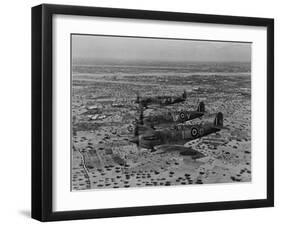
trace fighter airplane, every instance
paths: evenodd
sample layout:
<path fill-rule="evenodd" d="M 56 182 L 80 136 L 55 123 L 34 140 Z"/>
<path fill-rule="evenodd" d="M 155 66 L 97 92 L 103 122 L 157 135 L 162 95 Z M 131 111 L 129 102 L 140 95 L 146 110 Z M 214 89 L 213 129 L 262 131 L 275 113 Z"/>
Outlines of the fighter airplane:
<path fill-rule="evenodd" d="M 187 96 L 187 94 L 185 90 L 182 95 L 178 96 L 164 96 L 146 97 L 140 97 L 138 93 L 136 101 L 135 103 L 139 104 L 141 107 L 148 108 L 149 104 L 150 105 L 167 106 L 173 104 L 183 102 L 186 100 Z"/>
<path fill-rule="evenodd" d="M 200 102 L 196 110 L 190 111 L 190 110 L 170 111 L 162 111 L 157 114 L 153 115 L 145 116 L 143 114 L 143 108 L 141 108 L 140 117 L 138 121 L 139 125 L 146 125 L 151 127 L 158 126 L 168 125 L 182 123 L 196 118 L 200 118 L 204 115 L 205 111 L 205 106 L 204 102 Z"/>
<path fill-rule="evenodd" d="M 163 152 L 179 151 L 181 155 L 188 155 L 195 159 L 200 158 L 205 156 L 202 153 L 192 149 L 184 146 L 186 143 L 201 137 L 203 137 L 213 133 L 219 132 L 223 128 L 223 114 L 220 112 L 216 114 L 216 115 L 213 123 L 209 123 L 194 125 L 189 125 L 179 124 L 172 128 L 167 128 L 155 130 L 146 126 L 146 131 L 143 131 L 143 133 L 139 133 L 139 128 L 137 125 L 135 132 L 135 137 L 130 142 L 136 143 L 139 147 L 148 149 L 152 151 L 152 152 L 160 150 Z M 140 128 L 143 130 L 145 127 Z"/>

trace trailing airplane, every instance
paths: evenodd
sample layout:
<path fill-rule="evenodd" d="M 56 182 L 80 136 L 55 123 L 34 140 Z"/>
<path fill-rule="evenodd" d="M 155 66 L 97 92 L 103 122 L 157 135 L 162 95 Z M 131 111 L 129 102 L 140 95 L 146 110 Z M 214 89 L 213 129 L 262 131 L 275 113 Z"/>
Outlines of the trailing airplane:
<path fill-rule="evenodd" d="M 200 102 L 196 110 L 192 111 L 187 110 L 173 111 L 161 112 L 155 115 L 145 116 L 143 116 L 143 108 L 141 108 L 140 117 L 138 121 L 139 125 L 146 125 L 152 127 L 156 126 L 155 125 L 159 126 L 168 125 L 175 123 L 177 124 L 192 120 L 197 118 L 201 118 L 204 115 L 205 111 L 205 106 L 204 102 Z"/>
<path fill-rule="evenodd" d="M 203 137 L 213 133 L 219 132 L 223 128 L 223 114 L 220 112 L 216 114 L 216 115 L 213 123 L 209 123 L 194 125 L 189 125 L 179 124 L 172 128 L 167 128 L 163 129 L 155 130 L 151 128 L 143 126 L 140 129 L 137 124 L 135 132 L 135 137 L 130 141 L 136 144 L 140 147 L 152 150 L 152 152 L 160 150 L 163 152 L 177 151 L 184 155 L 188 155 L 195 159 L 200 158 L 204 156 L 203 154 L 197 151 L 190 148 L 184 146 L 186 143 L 201 137 Z"/>
<path fill-rule="evenodd" d="M 187 97 L 187 94 L 185 90 L 182 95 L 178 96 L 164 96 L 146 97 L 140 97 L 138 93 L 136 101 L 135 103 L 138 103 L 141 107 L 146 108 L 150 105 L 166 106 L 177 103 L 180 103 L 185 101 Z"/>

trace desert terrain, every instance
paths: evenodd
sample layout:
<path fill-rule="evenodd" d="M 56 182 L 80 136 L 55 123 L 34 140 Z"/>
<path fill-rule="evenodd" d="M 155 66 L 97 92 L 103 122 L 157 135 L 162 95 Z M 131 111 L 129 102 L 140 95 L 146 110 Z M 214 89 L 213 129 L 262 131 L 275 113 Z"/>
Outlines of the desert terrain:
<path fill-rule="evenodd" d="M 185 67 L 119 66 L 91 66 L 79 65 L 73 66 L 72 76 L 72 190 L 140 187 L 222 183 L 251 182 L 251 76 L 249 64 L 227 64 L 201 63 L 199 64 L 191 64 Z M 184 144 L 203 153 L 205 157 L 195 160 L 187 156 L 183 156 L 176 152 L 166 153 L 152 153 L 150 150 L 138 147 L 129 141 L 133 136 L 134 121 L 138 116 L 138 106 L 135 102 L 138 93 L 142 96 L 180 95 L 185 89 L 187 93 L 187 98 L 185 102 L 172 105 L 158 110 L 181 109 L 196 110 L 199 101 L 204 101 L 207 113 L 200 119 L 196 119 L 185 123 L 192 124 L 213 121 L 215 113 L 221 111 L 224 116 L 224 126 L 229 128 Z M 155 114 L 158 109 L 147 109 L 144 114 Z"/>

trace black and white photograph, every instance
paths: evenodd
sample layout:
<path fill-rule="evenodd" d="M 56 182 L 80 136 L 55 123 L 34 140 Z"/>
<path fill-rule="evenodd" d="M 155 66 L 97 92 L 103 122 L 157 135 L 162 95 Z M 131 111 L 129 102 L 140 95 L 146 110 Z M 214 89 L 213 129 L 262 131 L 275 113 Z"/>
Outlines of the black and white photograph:
<path fill-rule="evenodd" d="M 251 71 L 252 43 L 217 40 L 177 39 L 170 38 L 116 36 L 72 33 L 71 38 L 71 121 L 71 191 L 98 189 L 117 189 L 162 186 L 204 186 L 204 184 L 235 183 L 252 183 L 251 163 L 252 158 L 251 139 Z"/>
<path fill-rule="evenodd" d="M 149 218 L 146 223 L 138 220 L 140 225 L 158 224 L 162 221 L 168 224 L 186 221 L 183 214 L 177 214 L 169 221 L 163 220 L 165 214 L 228 210 L 223 216 L 212 215 L 216 223 L 223 222 L 238 223 L 229 219 L 239 219 L 246 223 L 261 222 L 257 216 L 265 216 L 263 210 L 247 211 L 248 220 L 238 217 L 238 210 L 232 217 L 229 210 L 270 207 L 274 206 L 274 23 L 273 17 L 260 17 L 250 13 L 254 10 L 249 3 L 237 8 L 237 0 L 231 8 L 245 9 L 243 13 L 219 10 L 217 6 L 211 12 L 201 12 L 186 5 L 186 9 L 173 3 L 171 8 L 152 7 L 151 0 L 147 8 L 115 7 L 95 6 L 43 4 L 32 7 L 31 90 L 31 127 L 32 131 L 31 138 L 31 218 L 41 221 L 54 221 L 122 217 L 127 220 L 134 216 L 161 215 L 160 220 Z M 209 224 L 211 218 L 198 222 L 198 214 L 189 214 L 187 222 Z M 15 108 L 19 108 L 21 101 L 14 101 Z M 10 127 L 14 131 L 6 134 L 13 134 L 18 127 Z M 5 158 L 3 162 L 10 162 L 14 159 Z M 213 7 L 213 2 L 205 6 Z M 6 97 L 12 89 L 10 85 Z"/>

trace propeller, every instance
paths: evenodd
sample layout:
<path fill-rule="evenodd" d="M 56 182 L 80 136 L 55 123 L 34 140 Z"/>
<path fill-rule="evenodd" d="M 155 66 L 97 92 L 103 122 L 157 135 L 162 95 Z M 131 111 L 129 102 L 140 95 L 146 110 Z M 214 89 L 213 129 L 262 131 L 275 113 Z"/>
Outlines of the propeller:
<path fill-rule="evenodd" d="M 134 136 L 139 136 L 139 125 L 137 124 L 135 125 Z"/>
<path fill-rule="evenodd" d="M 138 123 L 135 125 L 134 136 L 131 141 L 132 142 L 136 144 L 139 149 L 139 124 Z"/>
<path fill-rule="evenodd" d="M 136 119 L 133 121 L 134 130 L 131 130 L 132 133 L 133 131 L 133 138 L 129 140 L 131 141 L 129 142 L 135 143 L 139 149 L 139 129 L 140 123 L 138 118 L 134 118 Z"/>
<path fill-rule="evenodd" d="M 144 123 L 143 121 L 144 117 L 144 113 L 143 108 L 144 107 L 140 106 L 140 113 L 139 122 L 142 126 Z"/>

